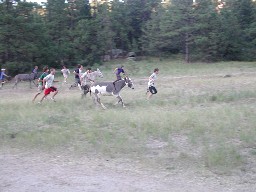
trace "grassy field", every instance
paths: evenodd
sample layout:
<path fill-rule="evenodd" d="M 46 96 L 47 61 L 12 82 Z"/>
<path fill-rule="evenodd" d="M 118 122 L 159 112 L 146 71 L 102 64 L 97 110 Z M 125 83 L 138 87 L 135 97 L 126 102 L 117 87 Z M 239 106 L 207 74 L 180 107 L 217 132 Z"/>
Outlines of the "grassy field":
<path fill-rule="evenodd" d="M 127 107 L 114 106 L 115 98 L 111 97 L 102 97 L 102 102 L 106 105 L 107 110 L 95 107 L 90 96 L 82 100 L 78 89 L 68 90 L 68 85 L 60 83 L 56 84 L 60 91 L 56 98 L 57 102 L 45 101 L 42 105 L 32 104 L 31 100 L 36 92 L 36 88 L 30 89 L 27 83 L 21 83 L 16 90 L 11 89 L 12 84 L 7 84 L 0 92 L 1 96 L 0 105 L 0 144 L 2 148 L 13 147 L 23 149 L 34 149 L 50 152 L 61 151 L 77 156 L 91 156 L 98 155 L 110 158 L 126 158 L 138 161 L 145 165 L 168 171 L 183 168 L 189 168 L 201 170 L 210 170 L 217 173 L 234 174 L 238 171 L 250 172 L 252 167 L 256 167 L 256 62 L 226 62 L 210 64 L 199 63 L 191 64 L 185 64 L 179 61 L 149 59 L 135 62 L 127 61 L 117 61 L 99 66 L 104 75 L 103 81 L 114 80 L 114 75 L 112 71 L 118 63 L 124 64 L 135 84 L 135 91 L 126 87 L 121 94 Z M 158 93 L 150 101 L 146 100 L 147 78 L 157 66 L 160 70 L 157 82 Z M 59 74 L 56 79 L 63 80 Z"/>

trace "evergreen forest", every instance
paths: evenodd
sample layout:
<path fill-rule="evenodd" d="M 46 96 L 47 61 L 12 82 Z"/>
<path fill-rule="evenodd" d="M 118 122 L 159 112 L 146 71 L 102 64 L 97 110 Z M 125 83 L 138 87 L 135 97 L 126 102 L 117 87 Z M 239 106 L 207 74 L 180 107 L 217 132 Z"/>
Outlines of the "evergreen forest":
<path fill-rule="evenodd" d="M 197 0 L 195 4 L 194 0 L 172 0 L 170 4 L 164 4 L 159 0 L 115 0 L 103 3 L 92 3 L 87 0 L 50 0 L 42 4 L 32 3 L 25 0 L 0 0 L 0 67 L 8 68 L 10 75 L 31 70 L 34 65 L 42 66 L 59 67 L 64 64 L 70 66 L 80 63 L 86 66 L 103 63 L 104 55 L 114 59 L 113 49 L 121 51 L 118 56 L 126 57 L 128 52 L 135 52 L 137 56 L 166 58 L 176 55 L 180 56 L 188 63 L 199 61 L 209 63 L 220 61 L 256 61 L 256 2 L 252 0 L 225 0 L 223 7 L 218 8 L 219 0 Z"/>

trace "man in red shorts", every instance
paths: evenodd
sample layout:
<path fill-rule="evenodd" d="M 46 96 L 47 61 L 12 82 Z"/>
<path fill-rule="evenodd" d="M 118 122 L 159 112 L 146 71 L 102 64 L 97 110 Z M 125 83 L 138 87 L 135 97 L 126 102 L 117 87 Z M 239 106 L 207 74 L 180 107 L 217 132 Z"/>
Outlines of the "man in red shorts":
<path fill-rule="evenodd" d="M 51 98 L 55 103 L 55 99 L 54 98 L 57 93 L 58 93 L 57 88 L 53 86 L 53 82 L 57 82 L 59 81 L 55 81 L 54 78 L 55 72 L 56 72 L 54 68 L 51 68 L 50 70 L 50 74 L 46 76 L 43 80 L 43 87 L 45 87 L 44 91 L 44 95 L 40 101 L 39 103 L 42 103 L 43 99 L 52 92 L 54 92 L 53 96 Z"/>

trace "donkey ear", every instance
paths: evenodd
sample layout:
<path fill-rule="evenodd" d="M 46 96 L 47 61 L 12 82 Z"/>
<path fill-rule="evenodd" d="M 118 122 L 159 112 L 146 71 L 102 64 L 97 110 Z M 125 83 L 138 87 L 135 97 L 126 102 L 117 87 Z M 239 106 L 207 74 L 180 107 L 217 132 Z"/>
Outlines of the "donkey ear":
<path fill-rule="evenodd" d="M 97 71 L 99 71 L 99 68 L 97 68 Z"/>

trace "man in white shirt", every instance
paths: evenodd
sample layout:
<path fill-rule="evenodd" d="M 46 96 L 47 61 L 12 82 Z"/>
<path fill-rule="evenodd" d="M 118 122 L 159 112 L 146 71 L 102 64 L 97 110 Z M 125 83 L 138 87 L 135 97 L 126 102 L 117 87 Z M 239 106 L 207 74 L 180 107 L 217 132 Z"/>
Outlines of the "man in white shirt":
<path fill-rule="evenodd" d="M 39 103 L 41 103 L 45 97 L 51 93 L 52 92 L 54 92 L 54 94 L 51 99 L 55 102 L 55 99 L 54 98 L 57 93 L 58 93 L 57 88 L 53 86 L 53 82 L 59 82 L 54 80 L 54 76 L 56 72 L 54 68 L 51 68 L 50 70 L 50 74 L 46 76 L 43 80 L 43 87 L 45 88 L 44 91 L 44 95 L 40 101 Z"/>
<path fill-rule="evenodd" d="M 159 73 L 159 69 L 157 68 L 155 68 L 153 74 L 151 74 L 151 76 L 149 78 L 148 84 L 147 99 L 149 99 L 153 96 L 152 95 L 157 93 L 157 91 L 155 87 L 155 83 L 154 85 L 156 78 L 157 80 L 157 74 Z"/>
<path fill-rule="evenodd" d="M 82 73 L 80 80 L 81 78 L 82 96 L 87 94 L 89 92 L 90 88 L 94 83 L 95 76 L 94 78 L 91 68 L 90 67 L 86 69 L 88 70 L 83 74 Z"/>
<path fill-rule="evenodd" d="M 91 75 L 92 71 L 90 67 L 86 69 L 88 70 L 87 71 L 81 75 L 80 79 L 81 81 L 81 83 L 83 86 L 88 84 L 92 84 L 94 81 L 92 79 Z"/>
<path fill-rule="evenodd" d="M 62 70 L 61 71 L 63 75 L 64 79 L 64 83 L 67 83 L 67 79 L 69 74 L 70 74 L 70 70 L 64 65 Z"/>

